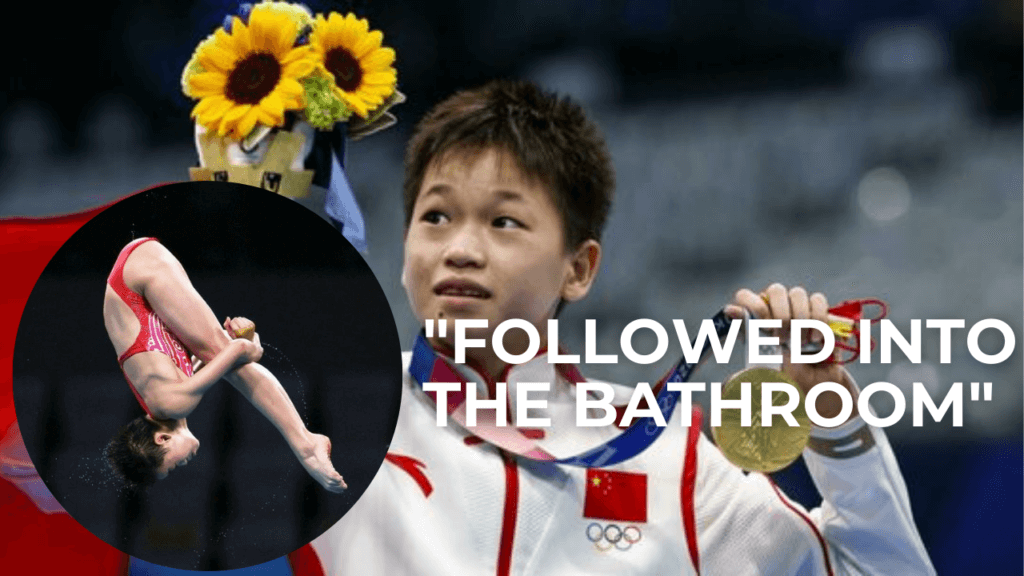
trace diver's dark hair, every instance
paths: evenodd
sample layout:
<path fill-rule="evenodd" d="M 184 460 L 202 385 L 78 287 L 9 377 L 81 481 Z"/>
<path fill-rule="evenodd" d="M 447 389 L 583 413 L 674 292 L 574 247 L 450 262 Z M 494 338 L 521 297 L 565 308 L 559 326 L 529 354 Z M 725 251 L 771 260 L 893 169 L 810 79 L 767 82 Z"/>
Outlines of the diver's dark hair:
<path fill-rule="evenodd" d="M 161 429 L 161 425 L 142 415 L 121 428 L 104 448 L 104 455 L 113 471 L 121 478 L 130 490 L 140 490 L 153 484 L 157 478 L 157 472 L 168 449 L 157 444 L 154 438 L 155 434 Z"/>

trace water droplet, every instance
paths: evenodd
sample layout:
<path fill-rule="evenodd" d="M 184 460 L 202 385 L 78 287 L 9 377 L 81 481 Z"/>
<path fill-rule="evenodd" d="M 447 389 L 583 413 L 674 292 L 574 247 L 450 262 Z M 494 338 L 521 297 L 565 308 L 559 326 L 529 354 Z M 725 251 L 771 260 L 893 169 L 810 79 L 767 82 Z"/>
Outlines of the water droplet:
<path fill-rule="evenodd" d="M 306 383 L 289 357 L 279 348 L 271 344 L 263 343 L 265 352 L 261 363 L 266 366 L 268 357 L 267 351 L 273 352 L 268 356 L 272 363 L 281 363 L 280 367 L 275 366 L 271 371 L 276 375 L 289 395 L 296 395 L 298 400 L 297 408 L 303 421 L 308 423 L 308 407 L 305 393 Z M 289 382 L 289 386 L 285 384 L 285 378 Z M 290 381 L 294 379 L 294 385 Z M 300 404 L 302 409 L 298 408 Z"/>

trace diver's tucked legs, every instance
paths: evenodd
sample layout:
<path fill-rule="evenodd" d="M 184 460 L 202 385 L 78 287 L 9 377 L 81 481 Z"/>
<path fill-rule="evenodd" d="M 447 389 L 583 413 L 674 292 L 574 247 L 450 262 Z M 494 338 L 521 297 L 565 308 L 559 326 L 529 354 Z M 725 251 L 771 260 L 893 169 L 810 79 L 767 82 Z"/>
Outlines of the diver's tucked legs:
<path fill-rule="evenodd" d="M 270 371 L 256 363 L 248 363 L 224 377 L 276 426 L 308 473 L 329 491 L 340 491 L 347 487 L 342 477 L 334 468 L 330 460 L 330 441 L 326 436 L 311 433 L 305 426 L 283 387 Z"/>

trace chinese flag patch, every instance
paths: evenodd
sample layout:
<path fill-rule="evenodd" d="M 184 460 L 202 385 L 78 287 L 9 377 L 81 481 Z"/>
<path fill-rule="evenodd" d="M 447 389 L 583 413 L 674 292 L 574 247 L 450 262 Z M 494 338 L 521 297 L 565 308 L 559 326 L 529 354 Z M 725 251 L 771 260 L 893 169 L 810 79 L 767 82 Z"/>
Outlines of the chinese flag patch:
<path fill-rule="evenodd" d="M 585 518 L 632 522 L 647 522 L 647 478 L 645 474 L 595 469 L 588 469 L 586 476 L 585 502 L 583 514 Z"/>

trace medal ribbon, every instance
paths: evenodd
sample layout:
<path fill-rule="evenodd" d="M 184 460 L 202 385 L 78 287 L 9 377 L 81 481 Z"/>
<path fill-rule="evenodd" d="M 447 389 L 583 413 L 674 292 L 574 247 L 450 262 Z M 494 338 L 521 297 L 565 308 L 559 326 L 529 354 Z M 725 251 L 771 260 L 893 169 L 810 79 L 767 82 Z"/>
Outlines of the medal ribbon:
<path fill-rule="evenodd" d="M 641 453 L 659 437 L 663 430 L 652 417 L 637 417 L 630 426 L 613 438 L 581 453 L 566 458 L 558 458 L 540 446 L 536 439 L 528 436 L 514 426 L 496 426 L 493 417 L 485 418 L 478 413 L 478 426 L 469 427 L 466 423 L 465 390 L 469 384 L 459 371 L 447 359 L 436 353 L 421 332 L 415 342 L 409 372 L 421 389 L 424 382 L 457 382 L 462 385 L 458 391 L 447 393 L 447 412 L 451 420 L 492 445 L 515 455 L 535 460 L 592 468 L 610 466 L 627 460 Z M 710 337 L 705 343 L 697 363 L 690 363 L 683 359 L 652 389 L 659 409 L 666 423 L 670 421 L 680 397 L 679 392 L 669 390 L 665 382 L 686 382 L 697 368 L 706 360 L 711 349 Z M 720 310 L 712 319 L 720 341 L 728 333 L 732 321 Z M 436 402 L 436 393 L 424 392 Z M 491 411 L 484 411 L 485 416 Z"/>
<path fill-rule="evenodd" d="M 841 364 L 851 363 L 857 359 L 860 353 L 859 340 L 860 336 L 859 321 L 867 318 L 873 325 L 888 315 L 888 305 L 880 299 L 868 298 L 843 301 L 829 310 L 830 315 L 850 320 L 848 324 L 844 322 L 837 323 L 830 320 L 829 324 L 837 336 L 835 346 L 837 352 L 832 361 Z M 871 337 L 870 345 L 872 352 L 875 347 L 875 341 Z M 864 312 L 867 308 L 871 313 Z"/>

